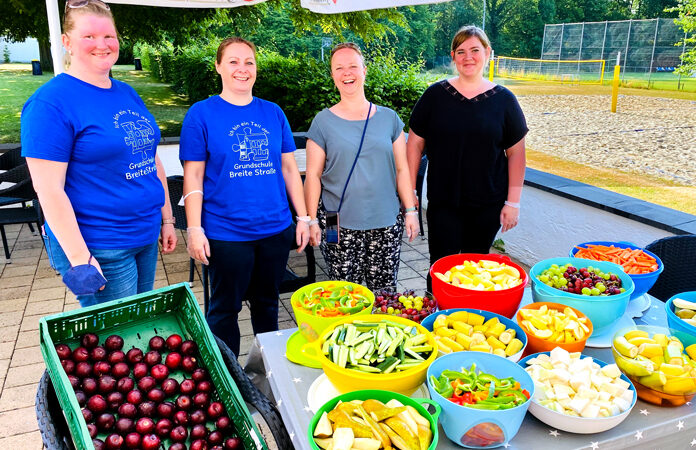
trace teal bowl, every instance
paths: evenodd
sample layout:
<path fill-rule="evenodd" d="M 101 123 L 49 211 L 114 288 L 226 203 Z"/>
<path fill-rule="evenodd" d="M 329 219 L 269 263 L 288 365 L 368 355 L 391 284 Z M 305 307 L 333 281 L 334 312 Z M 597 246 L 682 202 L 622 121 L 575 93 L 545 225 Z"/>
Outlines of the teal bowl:
<path fill-rule="evenodd" d="M 615 322 L 625 314 L 631 296 L 635 288 L 633 281 L 622 269 L 619 265 L 609 262 L 567 257 L 560 257 L 543 260 L 537 263 L 530 269 L 530 278 L 532 282 L 532 294 L 535 302 L 552 302 L 564 304 L 578 309 L 589 318 L 594 327 L 593 336 L 598 336 L 610 331 Z M 605 272 L 610 272 L 617 275 L 622 282 L 625 292 L 609 296 L 588 296 L 565 292 L 547 285 L 536 279 L 539 275 L 553 264 L 561 266 L 569 263 L 578 268 L 591 266 Z"/>
<path fill-rule="evenodd" d="M 519 430 L 531 402 L 530 400 L 514 408 L 503 410 L 488 410 L 471 408 L 456 404 L 445 398 L 437 392 L 430 381 L 431 376 L 438 378 L 444 370 L 450 370 L 459 371 L 463 367 L 468 369 L 472 364 L 476 364 L 476 369 L 499 378 L 512 377 L 519 382 L 522 388 L 528 390 L 531 399 L 534 394 L 534 383 L 529 374 L 519 365 L 505 358 L 495 355 L 478 352 L 464 351 L 445 355 L 435 360 L 427 370 L 427 381 L 431 399 L 438 403 L 442 409 L 440 421 L 446 436 L 457 445 L 468 448 L 492 448 L 502 446 L 507 446 L 508 442 L 513 439 Z"/>
<path fill-rule="evenodd" d="M 679 293 L 670 298 L 665 304 L 665 308 L 667 317 L 668 327 L 672 330 L 672 334 L 677 337 L 683 344 L 685 348 L 696 343 L 696 327 L 680 319 L 675 313 L 675 308 L 673 301 L 678 298 L 688 301 L 696 303 L 696 291 L 691 291 L 689 292 Z"/>

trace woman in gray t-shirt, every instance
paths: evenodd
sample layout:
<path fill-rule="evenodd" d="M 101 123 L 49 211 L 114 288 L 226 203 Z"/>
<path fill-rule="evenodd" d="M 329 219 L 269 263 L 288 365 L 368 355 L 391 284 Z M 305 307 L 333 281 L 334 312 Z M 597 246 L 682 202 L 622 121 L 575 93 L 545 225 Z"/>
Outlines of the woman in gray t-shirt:
<path fill-rule="evenodd" d="M 341 97 L 339 103 L 318 113 L 314 119 L 307 135 L 307 164 L 305 185 L 305 195 L 310 221 L 310 245 L 319 244 L 328 266 L 330 278 L 366 284 L 371 290 L 382 287 L 396 287 L 401 241 L 404 227 L 410 240 L 414 239 L 419 230 L 414 196 L 408 170 L 403 122 L 392 109 L 371 104 L 365 97 L 364 83 L 367 70 L 359 47 L 352 43 L 342 43 L 333 48 L 331 59 L 332 77 Z M 322 240 L 322 229 L 326 229 L 326 211 L 339 211 L 339 243 L 327 243 L 326 235 Z M 400 198 L 406 211 L 403 216 L 400 210 Z M 364 131 L 364 138 L 359 155 L 356 159 Z"/>

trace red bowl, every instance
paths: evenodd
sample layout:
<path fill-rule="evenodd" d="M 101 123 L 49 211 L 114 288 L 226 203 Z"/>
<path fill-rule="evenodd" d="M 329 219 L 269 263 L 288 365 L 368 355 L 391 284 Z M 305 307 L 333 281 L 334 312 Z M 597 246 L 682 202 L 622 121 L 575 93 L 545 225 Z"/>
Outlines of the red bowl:
<path fill-rule="evenodd" d="M 430 269 L 430 275 L 432 279 L 432 286 L 433 294 L 437 301 L 439 309 L 466 308 L 480 309 L 492 312 L 511 318 L 517 310 L 523 296 L 524 289 L 528 282 L 528 276 L 524 269 L 511 261 L 509 257 L 497 254 L 484 254 L 464 253 L 444 257 L 436 261 Z M 480 291 L 467 289 L 452 285 L 441 280 L 434 275 L 435 272 L 444 273 L 456 265 L 460 265 L 466 260 L 477 262 L 482 259 L 494 261 L 514 267 L 519 271 L 522 283 L 512 288 L 498 291 Z"/>

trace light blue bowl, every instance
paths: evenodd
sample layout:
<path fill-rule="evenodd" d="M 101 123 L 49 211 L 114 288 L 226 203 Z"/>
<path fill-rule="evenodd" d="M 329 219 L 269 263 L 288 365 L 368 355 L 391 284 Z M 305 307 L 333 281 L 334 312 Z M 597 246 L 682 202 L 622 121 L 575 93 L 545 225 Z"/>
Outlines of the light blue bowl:
<path fill-rule="evenodd" d="M 515 363 L 499 356 L 485 353 L 464 351 L 448 354 L 436 359 L 427 370 L 427 381 L 431 399 L 438 403 L 442 409 L 440 420 L 446 435 L 451 441 L 463 447 L 472 448 L 492 448 L 505 445 L 516 436 L 531 402 L 530 400 L 516 407 L 505 410 L 483 410 L 458 405 L 446 399 L 435 390 L 430 381 L 431 376 L 438 378 L 444 370 L 452 370 L 459 371 L 462 367 L 469 369 L 472 364 L 476 364 L 476 369 L 500 378 L 512 377 L 521 384 L 521 387 L 530 393 L 530 397 L 534 395 L 534 384 L 529 374 Z M 498 438 L 494 445 L 482 446 L 476 446 L 470 443 L 467 433 L 477 426 L 477 434 L 489 432 L 489 436 Z M 469 441 L 469 445 L 464 444 Z"/>
<path fill-rule="evenodd" d="M 532 282 L 532 294 L 535 302 L 552 302 L 564 304 L 578 309 L 589 318 L 594 327 L 593 336 L 598 336 L 610 331 L 615 322 L 624 315 L 628 306 L 629 299 L 635 288 L 631 277 L 626 274 L 619 265 L 609 262 L 597 261 L 579 258 L 562 257 L 543 260 L 537 263 L 530 269 L 530 278 Z M 539 275 L 553 264 L 561 266 L 569 263 L 578 268 L 591 266 L 605 272 L 610 272 L 617 275 L 621 280 L 624 293 L 608 296 L 588 296 L 565 292 L 548 286 L 537 279 Z"/>
<path fill-rule="evenodd" d="M 685 348 L 696 343 L 696 327 L 685 322 L 675 314 L 675 307 L 673 303 L 674 299 L 678 298 L 696 303 L 696 291 L 691 291 L 689 292 L 679 293 L 670 298 L 665 304 L 668 326 L 671 330 L 673 335 L 679 338 Z"/>
<path fill-rule="evenodd" d="M 515 329 L 515 337 L 523 343 L 522 349 L 517 353 L 508 357 L 511 361 L 516 362 L 520 359 L 527 345 L 528 341 L 527 336 L 522 329 L 517 323 L 506 317 L 495 313 L 483 310 L 464 308 L 454 308 L 435 312 L 423 319 L 421 325 L 429 331 L 433 332 L 433 325 L 436 317 L 442 314 L 449 315 L 458 311 L 465 311 L 475 313 L 483 316 L 486 321 L 494 317 L 497 317 L 499 321 L 505 325 L 507 329 Z"/>
<path fill-rule="evenodd" d="M 657 270 L 653 272 L 645 274 L 629 274 L 629 277 L 633 280 L 635 287 L 633 294 L 630 296 L 630 300 L 633 300 L 648 292 L 656 282 L 664 267 L 663 263 L 657 255 L 634 244 L 627 242 L 593 241 L 579 244 L 571 249 L 568 256 L 574 257 L 578 250 L 578 247 L 587 247 L 587 245 L 596 245 L 613 246 L 621 248 L 638 249 L 642 250 L 651 257 L 655 258 L 658 266 Z"/>

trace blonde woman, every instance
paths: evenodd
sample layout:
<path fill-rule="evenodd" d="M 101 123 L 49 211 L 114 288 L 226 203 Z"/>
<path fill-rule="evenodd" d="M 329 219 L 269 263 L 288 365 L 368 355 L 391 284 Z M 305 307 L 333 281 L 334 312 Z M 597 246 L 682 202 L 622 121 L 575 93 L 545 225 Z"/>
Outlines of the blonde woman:
<path fill-rule="evenodd" d="M 173 225 L 174 220 L 168 198 L 164 169 L 156 153 L 160 132 L 155 120 L 135 91 L 126 84 L 109 77 L 109 71 L 118 59 L 119 45 L 115 23 L 108 5 L 98 0 L 67 0 L 65 6 L 62 41 L 71 58 L 68 69 L 39 88 L 24 105 L 21 120 L 22 152 L 26 159 L 46 220 L 44 239 L 51 265 L 63 275 L 64 282 L 76 294 L 81 306 L 87 306 L 153 289 L 158 251 L 157 239 L 160 234 L 164 254 L 173 251 L 177 241 Z"/>
<path fill-rule="evenodd" d="M 373 104 L 365 98 L 364 86 L 367 70 L 360 48 L 351 42 L 336 45 L 331 54 L 331 75 L 340 95 L 340 102 L 318 113 L 312 123 L 307 135 L 307 167 L 305 183 L 305 196 L 309 213 L 312 218 L 310 232 L 312 245 L 319 245 L 328 266 L 330 278 L 366 284 L 371 290 L 381 287 L 396 287 L 402 235 L 405 228 L 409 238 L 413 241 L 419 230 L 412 185 L 409 179 L 403 123 L 396 113 L 389 108 Z M 400 200 L 405 209 L 405 217 L 400 210 Z M 327 231 L 327 210 L 329 223 Z"/>

